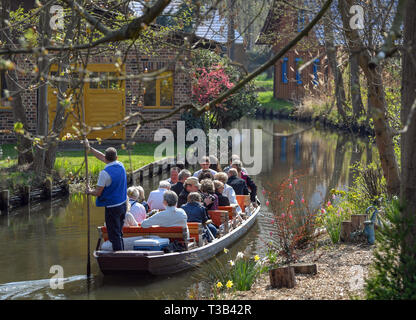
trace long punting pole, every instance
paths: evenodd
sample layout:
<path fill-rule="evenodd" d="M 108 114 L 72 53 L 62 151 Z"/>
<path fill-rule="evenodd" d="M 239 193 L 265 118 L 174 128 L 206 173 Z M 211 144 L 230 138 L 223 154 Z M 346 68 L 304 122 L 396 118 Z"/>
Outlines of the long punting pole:
<path fill-rule="evenodd" d="M 91 274 L 90 253 L 90 196 L 91 195 L 87 194 L 87 243 L 88 241 L 87 248 L 87 278 L 90 278 Z M 86 144 L 84 143 L 84 156 L 85 160 L 86 180 L 86 188 L 90 187 L 89 186 L 89 182 L 88 161 L 88 150 Z M 83 137 L 85 143 L 86 138 L 85 127 L 85 109 L 83 101 L 82 104 L 82 114 L 84 130 L 83 131 Z"/>

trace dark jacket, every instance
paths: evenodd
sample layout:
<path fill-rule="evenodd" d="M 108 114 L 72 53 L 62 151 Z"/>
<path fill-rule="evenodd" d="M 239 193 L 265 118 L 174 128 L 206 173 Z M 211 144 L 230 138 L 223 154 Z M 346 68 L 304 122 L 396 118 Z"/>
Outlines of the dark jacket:
<path fill-rule="evenodd" d="M 236 176 L 232 176 L 228 178 L 227 184 L 231 186 L 234 190 L 237 196 L 238 195 L 248 195 L 249 193 L 246 183 L 243 179 L 239 178 Z"/>
<path fill-rule="evenodd" d="M 206 222 L 209 218 L 206 210 L 204 206 L 197 202 L 192 202 L 186 204 L 181 207 L 186 213 L 188 217 L 187 221 L 190 222 L 197 222 L 202 223 Z"/>
<path fill-rule="evenodd" d="M 179 208 L 183 205 L 187 203 L 187 198 L 189 194 L 190 193 L 185 190 L 187 189 L 183 189 L 181 193 L 179 194 L 178 199 L 177 207 Z"/>
<path fill-rule="evenodd" d="M 244 181 L 245 181 L 248 188 L 250 192 L 250 198 L 251 202 L 256 202 L 257 187 L 256 186 L 252 179 L 247 175 L 242 172 L 241 171 L 241 176 Z"/>
<path fill-rule="evenodd" d="M 228 197 L 224 196 L 221 194 L 217 192 L 214 193 L 218 196 L 218 206 L 228 206 L 230 205 L 230 201 L 229 201 Z"/>
<path fill-rule="evenodd" d="M 213 194 L 206 193 L 202 193 L 202 198 L 204 205 L 207 210 L 218 210 L 218 197 L 215 193 Z M 210 196 L 214 198 L 214 201 L 210 204 L 209 205 L 205 205 L 205 199 Z"/>
<path fill-rule="evenodd" d="M 180 193 L 184 190 L 183 183 L 179 181 L 177 183 L 172 186 L 170 190 L 175 192 L 178 196 L 179 198 Z"/>
<path fill-rule="evenodd" d="M 149 212 L 149 206 L 146 201 L 142 201 L 141 203 L 145 208 L 146 212 Z"/>

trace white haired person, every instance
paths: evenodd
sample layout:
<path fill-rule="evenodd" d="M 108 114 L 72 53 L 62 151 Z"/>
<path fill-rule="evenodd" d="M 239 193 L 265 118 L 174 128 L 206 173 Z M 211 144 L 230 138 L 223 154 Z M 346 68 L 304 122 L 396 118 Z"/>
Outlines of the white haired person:
<path fill-rule="evenodd" d="M 241 213 L 242 211 L 238 204 L 236 197 L 236 194 L 234 190 L 231 186 L 227 184 L 228 178 L 228 177 L 227 173 L 223 172 L 218 172 L 214 177 L 215 180 L 219 180 L 220 181 L 224 184 L 224 188 L 222 194 L 223 195 L 227 197 L 231 205 L 232 204 L 236 204 L 237 208 L 236 209 L 237 213 Z"/>
<path fill-rule="evenodd" d="M 127 195 L 129 199 L 128 206 L 128 212 L 126 213 L 126 217 L 125 221 L 124 226 L 136 226 L 146 219 L 146 210 L 144 206 L 140 203 L 140 193 L 138 188 L 136 187 L 129 187 L 127 190 Z"/>
<path fill-rule="evenodd" d="M 167 181 L 160 181 L 158 189 L 151 192 L 147 201 L 150 210 L 164 210 L 163 197 L 164 193 L 169 190 L 171 186 L 169 182 Z"/>
<path fill-rule="evenodd" d="M 162 227 L 168 227 L 179 226 L 186 227 L 189 239 L 189 231 L 187 225 L 187 216 L 186 212 L 182 209 L 176 207 L 178 199 L 178 197 L 175 192 L 167 190 L 163 193 L 162 199 L 165 210 L 159 212 L 144 220 L 141 225 L 144 229 L 150 227 L 154 225 L 158 225 Z"/>
<path fill-rule="evenodd" d="M 139 194 L 138 202 L 145 208 L 146 212 L 149 212 L 149 206 L 146 201 L 145 194 L 144 190 L 142 186 L 136 186 L 135 188 L 138 190 Z"/>
<path fill-rule="evenodd" d="M 235 154 L 233 154 L 229 159 L 229 166 L 225 167 L 223 171 L 224 172 L 228 174 L 228 171 L 231 167 L 232 169 L 232 163 L 235 161 L 241 161 L 239 156 Z M 245 174 L 247 174 L 247 170 L 243 167 L 241 167 L 241 171 Z"/>

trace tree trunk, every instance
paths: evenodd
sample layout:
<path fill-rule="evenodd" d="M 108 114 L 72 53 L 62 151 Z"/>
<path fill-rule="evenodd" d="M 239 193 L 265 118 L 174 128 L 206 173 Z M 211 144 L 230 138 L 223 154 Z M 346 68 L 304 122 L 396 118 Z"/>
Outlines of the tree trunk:
<path fill-rule="evenodd" d="M 17 73 L 15 70 L 8 70 L 5 76 L 7 90 L 9 90 L 13 100 L 11 102 L 13 113 L 14 122 L 19 122 L 23 124 L 23 128 L 25 132 L 28 132 L 28 124 L 25 110 L 20 93 L 16 94 L 15 93 L 20 91 L 18 85 L 19 81 Z M 0 37 L 3 43 L 7 46 L 12 46 L 14 42 L 18 42 L 14 38 L 5 22 L 10 20 L 9 16 L 11 5 L 11 0 L 2 0 L 1 20 L 0 24 L 3 31 L 0 33 Z M 17 133 L 18 165 L 30 164 L 33 160 L 32 147 L 32 141 L 23 135 Z M 16 64 L 16 60 L 10 54 L 4 57 L 11 60 Z"/>
<path fill-rule="evenodd" d="M 234 60 L 235 56 L 235 30 L 234 13 L 235 15 L 234 9 L 235 1 L 237 0 L 227 0 L 227 4 L 228 10 L 227 14 L 228 20 L 227 44 L 228 50 L 228 55 L 231 60 Z"/>
<path fill-rule="evenodd" d="M 368 109 L 373 119 L 376 142 L 377 147 L 379 152 L 381 165 L 383 169 L 383 173 L 386 180 L 388 193 L 391 195 L 397 195 L 400 191 L 400 180 L 398 164 L 395 156 L 392 132 L 387 119 L 386 110 L 386 104 L 383 83 L 380 70 L 381 66 L 373 69 L 368 68 L 371 60 L 371 54 L 366 50 L 364 45 L 357 30 L 352 30 L 349 25 L 349 8 L 354 4 L 352 0 L 346 0 L 344 1 L 338 1 L 338 7 L 342 18 L 344 31 L 351 55 L 356 54 L 358 58 L 359 64 L 367 79 L 368 83 L 368 100 L 369 104 Z"/>
<path fill-rule="evenodd" d="M 361 96 L 360 79 L 359 80 L 360 73 L 359 75 L 358 55 L 351 55 L 349 59 L 350 67 L 350 90 L 351 98 L 353 113 L 353 118 L 357 119 L 364 114 L 364 108 Z"/>
<path fill-rule="evenodd" d="M 410 257 L 414 262 L 416 259 L 416 225 L 415 221 L 416 217 L 415 211 L 416 205 L 416 116 L 414 111 L 407 130 L 401 135 L 401 163 L 402 167 L 401 178 L 401 191 L 400 198 L 404 207 L 402 211 L 402 217 L 406 220 L 412 222 L 407 225 L 410 230 L 406 234 L 402 247 L 403 252 L 403 257 Z M 404 43 L 402 73 L 402 93 L 401 120 L 404 127 L 408 123 L 409 117 L 412 115 L 411 110 L 416 98 L 416 19 L 414 14 L 416 10 L 416 0 L 408 0 L 404 20 Z M 414 270 L 408 260 L 403 260 L 405 273 L 414 282 Z"/>
<path fill-rule="evenodd" d="M 50 59 L 47 54 L 39 57 L 37 62 L 39 70 L 38 80 L 40 84 L 38 91 L 38 100 L 37 106 L 38 110 L 37 115 L 37 135 L 43 138 L 46 143 L 42 146 L 36 146 L 35 149 L 34 168 L 37 173 L 43 174 L 45 170 L 44 166 L 45 156 L 45 146 L 47 149 L 47 139 L 49 123 L 47 96 L 48 88 L 46 80 L 42 80 L 42 74 L 47 75 L 49 74 L 50 64 Z M 50 10 L 51 4 L 45 6 L 44 5 L 39 17 L 40 42 L 43 47 L 46 47 L 49 43 L 49 39 L 51 35 L 51 31 L 49 22 L 51 17 L 50 14 Z"/>
<path fill-rule="evenodd" d="M 338 112 L 344 121 L 347 121 L 347 116 L 345 110 L 345 104 L 346 98 L 344 85 L 342 73 L 338 66 L 337 59 L 337 52 L 334 43 L 334 34 L 332 28 L 329 24 L 333 19 L 330 9 L 327 13 L 327 16 L 324 22 L 325 44 L 325 48 L 328 59 L 329 65 L 334 77 L 335 92 L 336 100 L 336 104 Z"/>
<path fill-rule="evenodd" d="M 48 143 L 44 155 L 42 163 L 39 164 L 39 168 L 44 168 L 45 172 L 49 173 L 53 170 L 56 158 L 56 154 L 58 147 L 59 138 L 63 129 L 64 129 L 66 121 L 65 110 L 65 105 L 62 104 L 63 99 L 63 95 L 69 88 L 68 82 L 62 81 L 58 83 L 57 93 L 58 91 L 57 98 L 56 113 L 52 123 L 50 137 L 48 137 Z M 62 62 L 58 64 L 58 74 L 62 75 L 62 72 L 65 76 L 67 70 L 70 65 L 70 60 L 69 58 L 70 52 L 65 52 L 59 60 Z M 74 36 L 74 30 L 79 21 L 80 17 L 75 15 L 71 18 L 71 24 L 67 27 L 65 38 L 65 43 L 68 43 L 68 40 L 72 40 Z M 42 120 L 45 121 L 44 127 L 49 128 L 49 122 L 47 116 Z M 45 85 L 45 93 L 47 93 L 47 88 Z M 46 109 L 48 105 L 45 103 Z"/>

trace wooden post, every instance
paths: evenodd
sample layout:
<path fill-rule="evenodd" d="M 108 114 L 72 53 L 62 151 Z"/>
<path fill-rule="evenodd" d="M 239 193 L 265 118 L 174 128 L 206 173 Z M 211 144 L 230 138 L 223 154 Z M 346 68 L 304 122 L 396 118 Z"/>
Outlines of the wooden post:
<path fill-rule="evenodd" d="M 343 221 L 341 225 L 340 240 L 344 242 L 348 242 L 350 241 L 350 237 L 352 230 L 352 222 L 350 221 Z"/>
<path fill-rule="evenodd" d="M 291 266 L 287 267 L 283 267 L 269 270 L 270 283 L 273 288 L 283 288 L 281 287 L 291 288 L 295 287 L 296 281 L 294 268 Z"/>
<path fill-rule="evenodd" d="M 163 163 L 159 162 L 158 162 L 157 166 L 158 170 L 157 168 L 158 175 L 162 175 L 163 171 Z"/>
<path fill-rule="evenodd" d="M 228 234 L 230 230 L 229 229 L 229 215 L 228 211 L 223 211 L 222 215 L 222 219 L 225 227 L 225 234 Z"/>
<path fill-rule="evenodd" d="M 44 184 L 44 195 L 45 199 L 51 199 L 52 197 L 52 179 L 46 178 Z"/>
<path fill-rule="evenodd" d="M 63 182 L 62 191 L 63 195 L 68 195 L 69 193 L 69 180 L 65 179 Z"/>
<path fill-rule="evenodd" d="M 1 193 L 0 203 L 1 205 L 0 210 L 1 208 L 2 213 L 7 214 L 8 214 L 9 210 L 9 196 L 10 198 L 9 190 L 2 190 Z"/>
<path fill-rule="evenodd" d="M 30 201 L 30 186 L 23 186 L 21 189 L 21 194 L 22 204 L 25 205 L 29 203 Z"/>
<path fill-rule="evenodd" d="M 153 171 L 154 171 L 153 167 L 153 163 L 151 164 L 150 164 L 148 168 L 149 172 L 148 176 L 151 177 L 153 177 Z"/>
<path fill-rule="evenodd" d="M 352 230 L 352 231 L 363 230 L 364 226 L 364 221 L 368 220 L 366 219 L 367 215 L 365 214 L 353 214 L 352 216 L 351 214 Z"/>
<path fill-rule="evenodd" d="M 316 264 L 298 263 L 299 264 L 294 264 L 293 266 L 295 274 L 317 274 L 317 266 Z"/>

